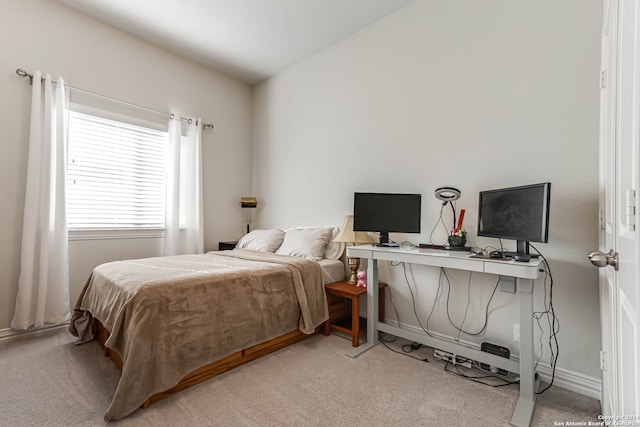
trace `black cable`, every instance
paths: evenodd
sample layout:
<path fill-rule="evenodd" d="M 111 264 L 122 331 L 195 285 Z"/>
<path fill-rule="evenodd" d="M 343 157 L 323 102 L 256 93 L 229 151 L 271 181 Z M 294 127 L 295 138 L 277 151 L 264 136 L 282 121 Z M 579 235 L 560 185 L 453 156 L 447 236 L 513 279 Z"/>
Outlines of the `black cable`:
<path fill-rule="evenodd" d="M 460 340 L 461 331 L 464 326 L 468 312 L 470 304 L 471 279 L 472 277 L 473 272 L 471 270 L 469 273 L 469 277 L 467 291 L 467 302 L 464 314 L 463 319 L 460 326 L 461 329 L 459 330 L 458 331 L 457 341 L 461 341 Z"/>
<path fill-rule="evenodd" d="M 429 335 L 429 336 L 433 336 L 429 333 L 429 322 L 435 310 L 442 286 L 442 267 L 440 270 L 440 274 L 438 282 L 438 286 L 432 307 L 429 315 L 426 322 L 426 330 Z"/>
<path fill-rule="evenodd" d="M 402 262 L 404 263 L 402 263 L 405 280 L 411 296 L 413 310 L 415 317 L 423 331 L 428 335 L 432 337 L 434 337 L 430 334 L 429 329 L 424 327 L 418 315 L 417 311 L 415 298 L 412 290 L 410 284 L 406 271 L 406 263 Z"/>
<path fill-rule="evenodd" d="M 534 368 L 537 369 L 537 367 L 544 354 L 544 345 L 543 341 L 544 335 L 544 330 L 541 324 L 541 320 L 544 315 L 549 313 L 548 304 L 547 300 L 548 296 L 547 292 L 548 292 L 547 284 L 549 276 L 546 266 L 544 270 L 545 276 L 543 282 L 544 292 L 543 301 L 543 305 L 546 311 L 538 312 L 533 311 L 533 317 L 535 320 L 541 335 L 539 340 L 540 346 L 540 355 L 535 364 Z M 546 316 L 549 325 L 550 335 L 552 331 L 552 324 L 550 323 L 549 316 Z M 555 353 L 552 348 L 551 352 L 552 356 Z"/>
<path fill-rule="evenodd" d="M 555 311 L 553 305 L 553 278 L 550 269 L 550 267 L 546 259 L 534 248 L 543 259 L 549 278 L 549 301 L 545 305 L 545 311 L 537 314 L 540 316 L 546 315 L 550 330 L 549 344 L 550 356 L 550 364 L 552 368 L 552 376 L 550 384 L 544 389 L 536 394 L 540 394 L 549 389 L 553 384 L 555 377 L 557 362 L 559 355 L 559 346 L 557 337 L 560 327 L 559 320 L 555 314 Z M 545 302 L 546 300 L 546 285 L 545 287 Z"/>
<path fill-rule="evenodd" d="M 390 343 L 395 342 L 398 338 L 399 337 L 389 334 L 385 334 L 387 335 L 383 336 L 383 332 L 379 331 L 378 332 L 378 340 L 384 343 Z M 384 340 L 385 336 L 391 337 L 394 339 L 386 340 L 386 341 Z"/>
<path fill-rule="evenodd" d="M 559 358 L 559 345 L 557 335 L 560 329 L 560 324 L 555 312 L 553 305 L 553 278 L 549 264 L 547 260 L 537 248 L 530 244 L 528 245 L 533 248 L 542 260 L 549 279 L 549 297 L 547 301 L 546 276 L 545 279 L 545 291 L 544 306 L 545 310 L 541 312 L 534 312 L 533 315 L 538 322 L 542 317 L 546 316 L 549 324 L 549 335 L 550 365 L 552 369 L 551 382 L 542 390 L 535 393 L 539 395 L 543 393 L 549 389 L 553 385 L 555 378 L 558 356 Z"/>
<path fill-rule="evenodd" d="M 385 341 L 383 336 L 381 336 L 382 332 L 379 332 L 379 342 L 381 342 L 385 347 L 391 351 L 414 359 L 420 361 L 429 362 L 428 358 L 423 358 L 415 357 L 409 354 L 415 349 L 412 348 L 410 344 L 404 345 L 402 347 L 402 352 L 397 350 L 396 350 L 388 345 L 388 343 L 393 342 L 395 341 L 395 337 L 393 340 L 389 341 Z M 409 351 L 405 350 L 405 347 L 410 347 L 411 349 Z"/>
<path fill-rule="evenodd" d="M 485 319 L 484 324 L 481 329 L 477 332 L 472 332 L 466 331 L 460 327 L 455 324 L 451 318 L 450 314 L 449 305 L 451 284 L 444 268 L 440 267 L 442 272 L 447 281 L 448 287 L 447 299 L 446 310 L 448 319 L 451 325 L 458 331 L 470 336 L 478 336 L 482 334 L 485 330 L 488 324 L 488 316 L 490 304 L 495 295 L 497 289 L 499 284 L 499 279 L 497 280 L 490 298 L 487 303 L 485 310 Z"/>
<path fill-rule="evenodd" d="M 435 244 L 433 242 L 433 235 L 439 223 L 440 224 L 441 223 L 445 229 L 447 235 L 449 234 L 449 230 L 444 222 L 442 215 L 444 208 L 445 207 L 447 203 L 446 202 L 442 204 L 440 211 L 439 217 L 431 231 L 429 239 L 431 244 Z"/>
<path fill-rule="evenodd" d="M 456 210 L 454 205 L 452 201 L 449 201 L 449 203 L 451 206 L 453 213 L 453 226 L 451 230 L 455 229 L 457 224 L 456 221 Z"/>
<path fill-rule="evenodd" d="M 553 305 L 553 279 L 549 263 L 537 248 L 530 244 L 528 245 L 535 250 L 542 260 L 545 266 L 545 283 L 544 304 L 545 310 L 541 312 L 534 312 L 533 316 L 536 320 L 541 331 L 540 319 L 546 315 L 549 324 L 550 332 L 549 342 L 550 358 L 550 363 L 552 370 L 552 375 L 550 384 L 535 394 L 542 394 L 553 385 L 555 378 L 557 362 L 559 355 L 559 346 L 557 337 L 560 327 L 560 323 L 555 313 Z M 487 303 L 485 310 L 485 319 L 484 324 L 478 332 L 471 332 L 463 330 L 463 326 L 466 319 L 469 303 L 469 299 L 462 324 L 458 327 L 451 318 L 449 308 L 451 284 L 444 268 L 440 267 L 440 274 L 439 283 L 432 307 L 426 322 L 426 328 L 422 323 L 418 315 L 416 305 L 415 298 L 407 275 L 405 263 L 392 264 L 393 267 L 402 264 L 406 283 L 411 296 L 414 314 L 420 326 L 427 335 L 433 337 L 429 331 L 428 327 L 429 321 L 435 310 L 442 286 L 442 277 L 446 279 L 448 287 L 446 310 L 448 319 L 451 325 L 459 332 L 458 337 L 458 341 L 461 333 L 472 336 L 477 336 L 482 334 L 485 330 L 488 324 L 488 318 L 489 308 L 497 290 L 499 284 L 498 280 Z M 547 275 L 549 279 L 549 297 L 547 302 Z M 399 323 L 399 317 L 395 306 L 392 302 Z M 468 288 L 470 290 L 471 275 L 470 273 Z M 440 222 L 444 223 L 442 220 L 442 210 L 441 208 Z M 504 249 L 500 240 L 500 250 Z M 387 346 L 385 342 L 381 341 L 390 350 L 395 351 Z M 391 301 L 392 301 L 391 292 L 389 292 Z M 507 385 L 516 383 L 502 384 Z M 487 385 L 494 386 L 496 385 L 484 384 Z M 466 375 L 458 373 L 462 376 Z"/>
<path fill-rule="evenodd" d="M 508 379 L 495 375 L 472 376 L 465 374 L 454 364 L 454 366 L 457 372 L 452 371 L 446 368 L 452 362 L 446 361 L 444 368 L 445 372 L 460 376 L 464 378 L 487 386 L 494 387 L 501 387 L 519 383 L 521 380 L 509 381 Z M 492 378 L 500 380 L 504 382 L 503 384 L 489 384 L 479 379 Z"/>
<path fill-rule="evenodd" d="M 401 323 L 400 321 L 399 314 L 395 305 L 393 301 L 392 296 L 391 287 L 389 286 L 385 287 L 387 288 L 389 296 L 389 300 L 393 308 L 394 312 L 396 316 L 396 319 L 398 323 L 398 327 L 400 327 Z"/>

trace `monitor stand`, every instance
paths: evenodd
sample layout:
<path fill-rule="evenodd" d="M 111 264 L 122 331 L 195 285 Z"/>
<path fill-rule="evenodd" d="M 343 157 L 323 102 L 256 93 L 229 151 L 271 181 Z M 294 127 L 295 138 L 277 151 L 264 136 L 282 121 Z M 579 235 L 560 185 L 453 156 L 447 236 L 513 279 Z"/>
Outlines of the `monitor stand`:
<path fill-rule="evenodd" d="M 374 244 L 374 246 L 381 247 L 397 247 L 401 246 L 397 243 L 389 241 L 389 233 L 387 232 L 379 232 L 379 243 Z"/>
<path fill-rule="evenodd" d="M 530 254 L 529 249 L 529 243 L 530 242 L 526 241 L 517 240 L 516 243 L 516 251 L 514 252 L 503 252 L 503 256 L 506 257 L 512 257 L 516 255 L 528 255 L 532 258 L 537 258 L 540 256 L 537 254 Z"/>
<path fill-rule="evenodd" d="M 400 245 L 400 244 L 393 242 L 389 242 L 385 243 L 379 243 L 374 246 L 383 247 L 399 247 Z"/>
<path fill-rule="evenodd" d="M 379 232 L 379 244 L 376 246 L 384 246 L 389 243 L 389 233 L 387 232 Z"/>

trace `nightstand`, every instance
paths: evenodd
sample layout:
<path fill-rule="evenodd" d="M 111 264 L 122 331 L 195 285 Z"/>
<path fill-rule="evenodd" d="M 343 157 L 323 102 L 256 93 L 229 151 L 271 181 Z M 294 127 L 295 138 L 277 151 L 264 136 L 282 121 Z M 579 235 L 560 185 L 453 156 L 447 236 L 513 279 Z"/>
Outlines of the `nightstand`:
<path fill-rule="evenodd" d="M 218 249 L 219 251 L 226 250 L 231 250 L 235 248 L 237 244 L 237 241 L 226 241 L 222 242 L 219 242 L 218 245 Z"/>
<path fill-rule="evenodd" d="M 324 334 L 328 336 L 331 328 L 348 334 L 352 336 L 352 347 L 359 347 L 359 338 L 361 330 L 360 326 L 359 307 L 359 297 L 367 292 L 367 288 L 363 287 L 358 287 L 345 281 L 342 281 L 333 283 L 326 284 L 325 289 L 329 305 L 331 306 L 331 302 L 334 297 L 345 298 L 350 302 L 351 308 L 351 328 L 344 327 L 333 321 L 339 319 L 329 319 L 324 325 Z M 385 309 L 385 295 L 384 290 L 387 284 L 378 282 L 379 300 L 379 321 L 384 323 Z"/>

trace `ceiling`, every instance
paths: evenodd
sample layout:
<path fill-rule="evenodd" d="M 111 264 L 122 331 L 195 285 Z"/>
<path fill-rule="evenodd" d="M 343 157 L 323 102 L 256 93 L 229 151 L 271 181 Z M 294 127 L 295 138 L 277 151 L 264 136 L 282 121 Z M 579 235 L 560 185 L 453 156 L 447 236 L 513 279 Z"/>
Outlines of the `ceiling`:
<path fill-rule="evenodd" d="M 83 13 L 201 64 L 212 67 L 249 84 L 256 84 L 352 34 L 415 0 L 56 0 Z"/>

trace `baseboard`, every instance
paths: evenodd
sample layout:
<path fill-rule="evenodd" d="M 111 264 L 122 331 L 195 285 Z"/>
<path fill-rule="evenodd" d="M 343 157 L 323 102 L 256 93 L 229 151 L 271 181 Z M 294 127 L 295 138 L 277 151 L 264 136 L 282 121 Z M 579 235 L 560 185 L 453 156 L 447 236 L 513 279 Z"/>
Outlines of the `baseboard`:
<path fill-rule="evenodd" d="M 601 398 L 601 379 L 592 377 L 583 374 L 560 368 L 556 368 L 554 380 L 554 385 L 573 392 L 600 400 Z M 537 367 L 537 371 L 543 382 L 550 383 L 552 375 L 552 370 L 550 365 L 541 361 Z M 424 333 L 423 329 L 410 325 L 400 324 L 393 320 L 389 319 L 384 322 L 400 328 L 410 330 L 417 333 Z M 466 346 L 480 350 L 480 345 L 475 343 L 461 340 L 460 342 Z M 453 338 L 439 333 L 431 332 L 432 335 L 453 341 Z M 513 355 L 511 359 L 519 360 L 518 355 Z M 366 317 L 366 313 L 362 313 L 362 317 Z"/>
<path fill-rule="evenodd" d="M 575 392 L 579 394 L 601 400 L 601 380 L 596 378 L 587 376 L 583 374 L 560 368 L 556 368 L 556 372 L 554 380 L 554 386 Z M 538 363 L 537 371 L 543 380 L 548 383 L 551 379 L 552 373 L 551 367 L 546 364 Z"/>
<path fill-rule="evenodd" d="M 70 322 L 66 322 L 57 325 L 45 326 L 45 327 L 26 331 L 10 329 L 10 328 L 0 330 L 0 343 L 4 343 L 39 337 L 56 330 L 63 328 L 67 328 Z"/>

